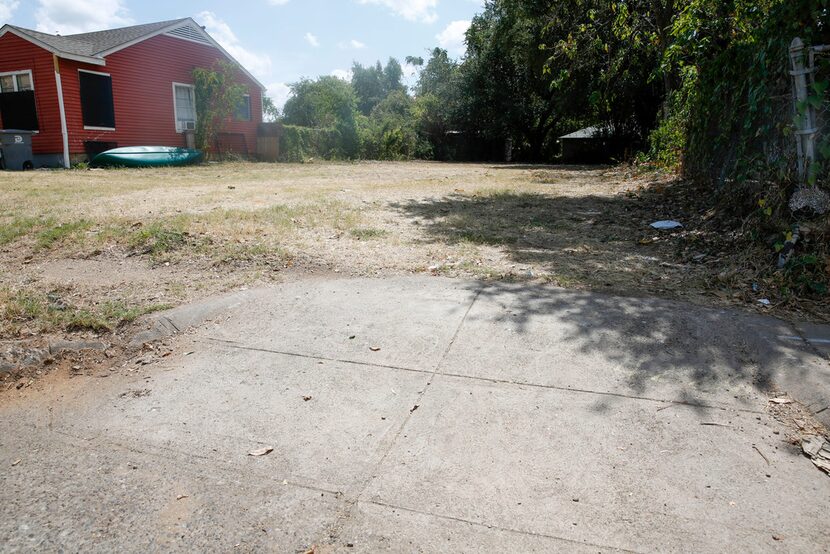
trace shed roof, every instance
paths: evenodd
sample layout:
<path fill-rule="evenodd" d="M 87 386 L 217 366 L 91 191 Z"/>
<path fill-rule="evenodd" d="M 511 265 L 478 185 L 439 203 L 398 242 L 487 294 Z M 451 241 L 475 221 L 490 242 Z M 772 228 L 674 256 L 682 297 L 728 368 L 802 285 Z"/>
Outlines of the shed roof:
<path fill-rule="evenodd" d="M 558 138 L 563 139 L 589 139 L 596 138 L 601 135 L 602 131 L 601 127 L 597 126 L 590 126 L 565 135 Z"/>

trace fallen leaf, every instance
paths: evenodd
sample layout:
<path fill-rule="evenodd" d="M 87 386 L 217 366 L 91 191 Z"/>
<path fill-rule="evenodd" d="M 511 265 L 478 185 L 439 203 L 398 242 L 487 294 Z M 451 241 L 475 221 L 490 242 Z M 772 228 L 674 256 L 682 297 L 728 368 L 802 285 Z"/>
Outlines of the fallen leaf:
<path fill-rule="evenodd" d="M 786 398 L 782 397 L 777 397 L 779 398 L 773 398 L 768 401 L 775 404 L 789 404 L 793 403 L 793 400 L 791 399 Z"/>
<path fill-rule="evenodd" d="M 311 400 L 314 397 L 310 396 L 303 396 L 303 400 L 307 402 Z"/>
<path fill-rule="evenodd" d="M 184 499 L 189 498 L 189 495 L 178 495 L 176 498 L 177 501 Z"/>
<path fill-rule="evenodd" d="M 14 467 L 20 464 L 22 460 L 20 459 L 18 459 L 12 463 L 11 466 Z"/>
<path fill-rule="evenodd" d="M 260 457 L 260 456 L 264 456 L 272 452 L 275 449 L 272 447 L 265 447 L 255 450 L 249 452 L 249 456 Z"/>
<path fill-rule="evenodd" d="M 415 405 L 411 408 L 410 413 L 412 413 L 418 409 L 419 407 L 419 405 Z"/>
<path fill-rule="evenodd" d="M 371 351 L 376 352 L 380 351 L 381 349 L 380 347 L 376 346 L 371 346 L 370 349 Z"/>

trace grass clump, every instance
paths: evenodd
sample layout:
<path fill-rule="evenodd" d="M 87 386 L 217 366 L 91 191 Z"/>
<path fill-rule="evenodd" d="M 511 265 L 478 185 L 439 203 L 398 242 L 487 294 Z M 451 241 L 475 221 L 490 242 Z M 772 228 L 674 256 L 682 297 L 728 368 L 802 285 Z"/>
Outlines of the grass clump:
<path fill-rule="evenodd" d="M 87 230 L 92 226 L 92 222 L 84 219 L 72 222 L 55 225 L 49 225 L 37 234 L 36 248 L 39 250 L 48 249 L 52 247 L 57 243 L 63 242 L 70 238 L 74 237 Z"/>
<path fill-rule="evenodd" d="M 183 222 L 179 219 L 178 221 L 162 222 L 154 222 L 133 232 L 129 239 L 129 243 L 132 248 L 136 249 L 155 257 L 175 251 L 185 245 L 187 236 Z"/>
<path fill-rule="evenodd" d="M 45 221 L 40 218 L 30 217 L 17 217 L 8 223 L 0 226 L 0 246 L 10 243 L 19 238 L 31 232 L 36 228 L 45 224 L 52 224 L 51 220 Z"/>
<path fill-rule="evenodd" d="M 351 236 L 359 240 L 367 240 L 384 238 L 388 235 L 388 231 L 382 229 L 369 227 L 367 228 L 358 227 L 350 230 L 349 232 Z"/>
<path fill-rule="evenodd" d="M 45 332 L 66 331 L 64 332 L 83 331 L 105 332 L 111 331 L 124 324 L 132 322 L 142 315 L 170 308 L 167 304 L 129 305 L 120 301 L 105 301 L 93 307 L 76 307 L 65 303 L 55 294 L 45 294 L 28 291 L 13 291 L 6 289 L 0 291 L 0 336 L 12 336 L 18 333 L 21 327 L 27 326 L 41 333 Z"/>

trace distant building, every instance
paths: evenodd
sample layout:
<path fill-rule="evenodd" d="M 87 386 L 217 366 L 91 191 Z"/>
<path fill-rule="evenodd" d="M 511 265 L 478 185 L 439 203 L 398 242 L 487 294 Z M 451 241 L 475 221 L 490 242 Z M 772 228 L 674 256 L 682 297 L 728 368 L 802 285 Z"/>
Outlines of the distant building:
<path fill-rule="evenodd" d="M 609 163 L 622 157 L 627 146 L 626 142 L 612 136 L 607 127 L 590 126 L 560 137 L 556 140 L 560 146 L 560 161 L 564 163 L 595 164 Z"/>

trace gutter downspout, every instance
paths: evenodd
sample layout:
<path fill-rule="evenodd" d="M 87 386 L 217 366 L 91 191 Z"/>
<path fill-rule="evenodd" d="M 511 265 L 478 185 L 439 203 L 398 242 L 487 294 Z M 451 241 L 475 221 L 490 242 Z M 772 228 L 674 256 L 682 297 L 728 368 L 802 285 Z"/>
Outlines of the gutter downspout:
<path fill-rule="evenodd" d="M 70 158 L 68 136 L 68 132 L 61 79 L 59 58 L 53 54 L 53 58 L 59 108 L 63 145 L 63 155 L 64 167 L 69 170 L 70 167 Z"/>

